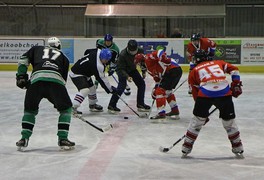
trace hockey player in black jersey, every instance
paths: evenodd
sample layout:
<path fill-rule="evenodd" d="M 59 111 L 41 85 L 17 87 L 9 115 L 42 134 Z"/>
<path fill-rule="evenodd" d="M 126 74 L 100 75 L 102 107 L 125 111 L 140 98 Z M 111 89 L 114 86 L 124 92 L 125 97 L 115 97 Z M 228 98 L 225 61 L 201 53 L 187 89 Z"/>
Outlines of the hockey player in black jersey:
<path fill-rule="evenodd" d="M 138 89 L 137 92 L 137 105 L 138 111 L 144 112 L 149 111 L 150 111 L 150 106 L 149 106 L 144 103 L 145 91 L 146 86 L 145 83 L 144 79 L 146 76 L 146 70 L 141 69 L 142 71 L 142 75 L 140 75 L 139 71 L 138 71 L 136 66 L 134 63 L 134 59 L 136 54 L 144 52 L 142 48 L 138 48 L 138 44 L 136 40 L 130 39 L 132 40 L 129 40 L 126 48 L 122 50 L 119 57 L 117 61 L 117 68 L 116 70 L 118 77 L 119 82 L 117 88 L 117 93 L 119 94 L 113 94 L 111 98 L 109 103 L 108 108 L 109 113 L 113 113 L 114 114 L 120 112 L 120 110 L 117 106 L 117 103 L 125 88 L 127 84 L 127 80 L 129 82 L 134 82 Z"/>
<path fill-rule="evenodd" d="M 85 97 L 89 96 L 90 109 L 92 108 L 91 105 L 97 106 L 96 102 L 98 101 L 96 95 L 96 90 L 93 83 L 91 76 L 95 76 L 96 81 L 97 80 L 107 93 L 114 93 L 116 92 L 116 88 L 110 85 L 110 84 L 106 75 L 105 77 L 105 67 L 108 62 L 111 58 L 112 56 L 111 51 L 107 48 L 105 49 L 88 49 L 85 53 L 86 55 L 80 59 L 75 63 L 71 69 L 70 76 L 78 91 L 75 96 L 73 102 L 73 113 L 81 114 L 82 113 L 76 109 L 81 105 L 81 103 L 84 101 Z M 97 111 L 103 111 L 103 107 L 100 109 L 97 108 Z M 94 111 L 96 111 L 96 107 L 94 107 Z M 93 92 L 90 91 L 92 90 Z"/>
<path fill-rule="evenodd" d="M 65 86 L 67 79 L 69 67 L 69 59 L 60 51 L 61 47 L 61 43 L 59 39 L 55 37 L 48 38 L 48 46 L 34 46 L 22 55 L 18 63 L 18 68 L 16 76 L 16 82 L 17 86 L 23 89 L 27 89 L 26 92 L 24 104 L 24 115 L 22 119 L 22 129 L 21 133 L 22 137 L 16 144 L 18 150 L 22 150 L 28 146 L 28 141 L 32 134 L 35 123 L 35 117 L 38 113 L 40 101 L 44 98 L 48 99 L 60 113 L 58 121 L 58 129 L 57 133 L 58 139 L 58 145 L 63 149 L 73 149 L 75 143 L 68 140 L 68 135 L 71 119 L 72 103 Z M 29 81 L 27 71 L 30 64 L 34 67 Z"/>

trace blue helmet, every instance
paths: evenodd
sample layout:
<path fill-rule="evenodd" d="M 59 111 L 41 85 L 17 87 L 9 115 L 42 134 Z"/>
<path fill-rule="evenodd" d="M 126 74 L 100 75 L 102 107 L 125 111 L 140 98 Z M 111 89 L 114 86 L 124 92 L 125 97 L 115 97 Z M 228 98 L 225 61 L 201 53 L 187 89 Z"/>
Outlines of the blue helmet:
<path fill-rule="evenodd" d="M 108 60 L 108 61 L 112 58 L 112 54 L 110 49 L 108 48 L 104 48 L 106 49 L 102 49 L 99 56 L 100 60 L 105 59 L 103 60 Z"/>
<path fill-rule="evenodd" d="M 113 38 L 111 34 L 107 34 L 104 36 L 104 40 L 107 41 L 113 41 Z"/>

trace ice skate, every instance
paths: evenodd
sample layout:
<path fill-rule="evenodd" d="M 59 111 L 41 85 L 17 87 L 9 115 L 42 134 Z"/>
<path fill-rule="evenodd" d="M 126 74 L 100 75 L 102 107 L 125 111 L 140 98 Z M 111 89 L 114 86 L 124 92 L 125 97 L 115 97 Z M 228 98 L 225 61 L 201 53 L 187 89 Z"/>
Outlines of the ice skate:
<path fill-rule="evenodd" d="M 188 154 L 191 152 L 188 152 L 182 151 L 182 155 L 181 158 L 183 159 L 188 158 Z"/>
<path fill-rule="evenodd" d="M 130 88 L 127 84 L 125 91 L 124 89 L 124 94 L 128 96 L 131 94 Z"/>
<path fill-rule="evenodd" d="M 78 115 L 82 114 L 82 112 L 77 110 L 77 107 L 72 107 L 72 114 L 74 115 Z"/>
<path fill-rule="evenodd" d="M 181 158 L 184 159 L 185 158 L 189 158 L 188 154 L 190 154 L 192 150 L 192 148 L 188 147 L 185 146 L 186 142 L 185 141 L 182 147 L 182 154 Z M 186 139 L 186 136 L 185 137 Z"/>
<path fill-rule="evenodd" d="M 24 151 L 28 145 L 28 143 L 29 139 L 25 139 L 24 138 L 20 139 L 17 143 L 16 141 L 17 150 L 20 151 Z"/>
<path fill-rule="evenodd" d="M 166 113 L 166 116 L 170 117 L 171 119 L 178 120 L 180 119 L 179 112 L 176 112 L 172 111 L 168 113 Z"/>
<path fill-rule="evenodd" d="M 90 111 L 93 112 L 103 112 L 103 107 L 102 106 L 97 104 L 92 104 L 94 105 L 89 105 Z"/>
<path fill-rule="evenodd" d="M 60 139 L 58 142 L 58 146 L 59 146 L 61 150 L 73 150 L 75 145 L 75 143 L 70 141 L 67 139 Z"/>
<path fill-rule="evenodd" d="M 243 150 L 239 151 L 237 151 L 234 149 L 232 149 L 232 151 L 235 155 L 237 159 L 244 159 L 243 151 L 244 152 Z"/>
<path fill-rule="evenodd" d="M 145 104 L 143 105 L 137 105 L 138 111 L 141 112 L 149 112 L 151 108 L 151 107 Z"/>
<path fill-rule="evenodd" d="M 150 117 L 151 120 L 166 120 L 166 116 L 161 114 L 158 114 L 155 116 Z"/>
<path fill-rule="evenodd" d="M 116 114 L 120 112 L 121 110 L 119 108 L 112 106 L 109 105 L 108 108 L 108 112 L 111 114 Z"/>

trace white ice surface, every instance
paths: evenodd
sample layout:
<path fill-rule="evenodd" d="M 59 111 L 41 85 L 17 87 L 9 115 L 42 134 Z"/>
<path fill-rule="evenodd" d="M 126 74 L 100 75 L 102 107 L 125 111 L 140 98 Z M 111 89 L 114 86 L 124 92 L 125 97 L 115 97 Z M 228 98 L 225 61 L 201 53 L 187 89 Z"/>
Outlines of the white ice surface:
<path fill-rule="evenodd" d="M 181 159 L 181 149 L 182 141 L 167 153 L 162 153 L 158 150 L 160 146 L 169 147 L 184 134 L 192 115 L 193 100 L 187 93 L 187 83 L 178 89 L 176 93 L 180 111 L 181 120 L 170 120 L 165 123 L 151 123 L 149 119 L 139 118 L 120 100 L 118 106 L 122 111 L 117 115 L 107 114 L 107 107 L 110 97 L 100 86 L 98 90 L 99 103 L 105 108 L 103 113 L 89 113 L 88 103 L 86 99 L 80 108 L 84 113 L 84 118 L 100 127 L 104 127 L 111 123 L 114 125 L 114 129 L 106 133 L 102 133 L 76 118 L 72 118 L 69 139 L 76 142 L 76 150 L 64 152 L 60 151 L 57 145 L 57 125 L 58 113 L 46 99 L 41 102 L 33 134 L 26 152 L 20 152 L 16 150 L 15 142 L 20 139 L 21 123 L 25 91 L 15 87 L 15 72 L 0 72 L 0 94 L 1 98 L 0 111 L 1 116 L 0 123 L 0 179 L 7 180 L 47 180 L 51 179 L 60 180 L 85 179 L 94 180 L 98 179 L 109 180 L 162 179 L 202 179 L 219 179 L 260 180 L 264 179 L 264 108 L 263 104 L 264 80 L 264 74 L 240 74 L 243 82 L 243 94 L 238 98 L 234 100 L 237 117 L 237 121 L 245 151 L 243 160 L 235 159 L 225 132 L 219 119 L 217 111 L 210 117 L 210 121 L 201 131 L 189 159 Z M 136 111 L 136 86 L 130 83 L 132 94 L 128 96 L 122 95 L 123 99 Z M 146 82 L 147 86 L 145 103 L 151 104 L 152 100 L 150 95 L 153 84 L 152 80 L 148 76 Z M 69 78 L 67 86 L 70 96 L 74 97 L 76 89 Z M 184 74 L 180 82 L 187 78 L 187 74 Z M 155 106 L 151 111 L 154 116 L 156 112 Z M 115 85 L 114 80 L 110 77 L 110 82 Z M 124 119 L 125 115 L 129 119 Z"/>

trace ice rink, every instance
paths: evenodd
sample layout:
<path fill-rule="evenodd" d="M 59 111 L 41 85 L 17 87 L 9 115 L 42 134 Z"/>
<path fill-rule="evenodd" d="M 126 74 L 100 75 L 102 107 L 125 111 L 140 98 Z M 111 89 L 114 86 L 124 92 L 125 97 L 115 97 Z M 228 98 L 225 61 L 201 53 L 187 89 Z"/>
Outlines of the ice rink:
<path fill-rule="evenodd" d="M 264 74 L 241 74 L 241 79 L 243 83 L 243 94 L 238 98 L 234 100 L 237 117 L 236 119 L 240 132 L 245 151 L 244 153 L 245 159 L 236 159 L 231 151 L 231 146 L 218 115 L 218 110 L 211 115 L 209 123 L 202 128 L 189 159 L 181 159 L 181 146 L 183 141 L 178 144 L 167 153 L 159 152 L 159 146 L 169 147 L 176 141 L 185 134 L 189 122 L 192 117 L 193 100 L 187 93 L 187 82 L 175 92 L 180 110 L 180 120 L 168 120 L 162 123 L 154 123 L 146 118 L 140 118 L 134 113 L 120 100 L 117 106 L 122 109 L 120 114 L 116 115 L 108 114 L 107 107 L 110 97 L 100 86 L 98 90 L 98 103 L 104 107 L 104 112 L 98 113 L 89 112 L 88 100 L 85 100 L 80 109 L 84 112 L 83 117 L 89 121 L 100 127 L 105 127 L 111 123 L 114 125 L 114 129 L 105 133 L 99 131 L 77 118 L 72 118 L 69 139 L 77 143 L 74 151 L 60 151 L 57 145 L 57 129 L 58 113 L 46 99 L 41 102 L 33 134 L 29 142 L 29 146 L 25 152 L 18 152 L 14 143 L 20 139 L 21 124 L 25 91 L 15 86 L 15 72 L 0 72 L 0 94 L 1 98 L 0 143 L 0 179 L 5 180 L 90 180 L 132 180 L 143 179 L 150 180 L 155 179 L 166 180 L 170 179 L 203 180 L 260 180 L 264 179 L 264 101 Z M 134 84 L 130 82 L 131 96 L 121 96 L 136 111 L 136 89 Z M 145 102 L 151 106 L 151 91 L 154 84 L 149 75 L 146 79 L 147 88 Z M 69 78 L 67 87 L 72 98 L 77 90 Z M 114 79 L 109 77 L 110 83 L 116 86 Z M 179 84 L 187 78 L 187 74 L 184 74 Z M 151 112 L 154 116 L 156 111 L 155 105 Z M 124 119 L 125 115 L 129 119 Z"/>

